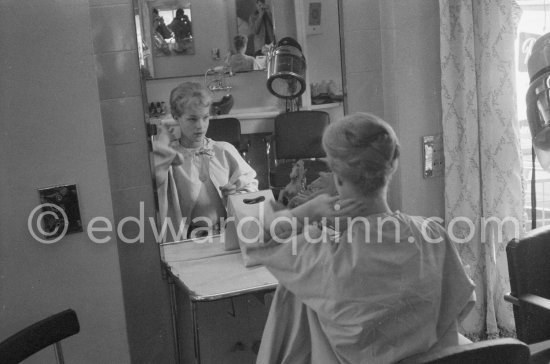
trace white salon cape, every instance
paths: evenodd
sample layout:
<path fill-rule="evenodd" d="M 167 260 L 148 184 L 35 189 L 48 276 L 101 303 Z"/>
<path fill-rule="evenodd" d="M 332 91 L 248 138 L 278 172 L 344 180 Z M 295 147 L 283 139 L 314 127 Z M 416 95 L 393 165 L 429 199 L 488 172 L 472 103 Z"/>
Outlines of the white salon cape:
<path fill-rule="evenodd" d="M 442 348 L 458 344 L 457 320 L 469 312 L 475 300 L 474 285 L 466 274 L 456 250 L 440 225 L 432 221 L 396 212 L 369 216 L 366 223 L 357 223 L 343 233 L 339 242 L 314 243 L 311 237 L 318 237 L 321 231 L 315 227 L 301 228 L 303 233 L 295 234 L 283 224 L 277 224 L 278 243 L 273 238 L 264 243 L 246 245 L 246 253 L 253 263 L 265 265 L 280 283 L 276 291 L 265 328 L 257 361 L 258 364 L 343 363 L 394 363 L 421 353 L 434 352 Z M 381 225 L 379 219 L 393 218 L 398 224 L 387 222 Z M 275 214 L 292 217 L 289 210 Z"/>
<path fill-rule="evenodd" d="M 218 194 L 215 198 L 219 198 L 225 203 L 219 188 L 230 182 L 237 186 L 237 192 L 253 192 L 258 190 L 258 182 L 256 178 L 256 173 L 232 144 L 205 138 L 202 148 L 191 149 L 183 148 L 177 140 L 167 146 L 157 142 L 153 142 L 155 172 L 161 222 L 169 218 L 176 230 L 180 227 L 180 222 L 184 222 L 182 228 L 186 230 L 192 221 L 188 221 L 195 206 L 200 192 L 207 177 L 211 180 Z"/>

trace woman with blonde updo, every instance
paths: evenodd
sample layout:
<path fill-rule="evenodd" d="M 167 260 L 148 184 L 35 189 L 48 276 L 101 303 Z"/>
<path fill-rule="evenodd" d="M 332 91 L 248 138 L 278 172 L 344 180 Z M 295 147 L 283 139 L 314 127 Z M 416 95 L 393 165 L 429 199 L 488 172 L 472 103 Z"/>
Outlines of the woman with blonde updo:
<path fill-rule="evenodd" d="M 463 269 L 457 253 L 442 226 L 432 220 L 391 210 L 386 199 L 388 184 L 398 165 L 399 145 L 394 130 L 379 117 L 366 113 L 357 113 L 329 125 L 323 136 L 323 144 L 338 192 L 338 196 L 320 195 L 291 210 L 276 211 L 270 218 L 264 231 L 271 236 L 267 242 L 246 246 L 246 253 L 254 263 L 263 264 L 279 281 L 263 336 L 257 363 L 394 363 L 407 358 L 410 362 L 415 358 L 458 343 L 457 321 L 473 307 L 473 285 Z M 322 222 L 332 219 L 345 222 L 338 235 L 327 234 Z"/>
<path fill-rule="evenodd" d="M 231 67 L 232 71 L 236 73 L 239 72 L 245 72 L 254 70 L 260 68 L 256 62 L 255 58 L 247 55 L 245 53 L 247 46 L 248 38 L 244 35 L 236 35 L 234 39 L 235 54 L 229 56 L 227 63 L 229 67 Z"/>

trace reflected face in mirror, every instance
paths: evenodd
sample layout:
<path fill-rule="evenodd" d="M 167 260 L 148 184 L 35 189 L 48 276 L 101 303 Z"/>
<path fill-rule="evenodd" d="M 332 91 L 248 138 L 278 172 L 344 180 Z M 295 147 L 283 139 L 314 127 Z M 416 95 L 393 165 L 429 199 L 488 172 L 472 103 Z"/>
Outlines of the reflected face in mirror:
<path fill-rule="evenodd" d="M 184 147 L 189 148 L 198 148 L 202 146 L 209 125 L 210 113 L 210 103 L 206 106 L 202 105 L 193 105 L 188 108 L 187 112 L 183 114 L 179 117 L 175 118 L 179 125 L 181 130 L 180 144 Z"/>
<path fill-rule="evenodd" d="M 258 182 L 255 177 L 256 173 L 242 157 L 234 146 L 227 142 L 217 142 L 205 137 L 209 124 L 210 107 L 212 100 L 210 92 L 202 83 L 184 82 L 172 89 L 170 96 L 171 111 L 178 124 L 161 124 L 160 133 L 153 138 L 153 144 L 155 171 L 155 179 L 157 190 L 160 222 L 159 227 L 169 226 L 165 231 L 167 241 L 181 240 L 189 237 L 220 233 L 220 224 L 225 221 L 226 213 L 225 205 L 228 195 L 240 192 L 252 192 L 258 190 Z M 176 133 L 180 132 L 179 141 Z"/>
<path fill-rule="evenodd" d="M 191 10 L 189 6 L 185 7 L 180 3 L 177 8 L 169 7 L 152 7 L 150 12 L 152 17 L 151 22 L 151 26 L 153 45 L 153 55 L 157 57 L 159 56 L 182 55 L 191 55 L 195 53 L 191 17 Z M 161 5 L 160 0 L 153 2 L 152 6 L 157 3 Z"/>

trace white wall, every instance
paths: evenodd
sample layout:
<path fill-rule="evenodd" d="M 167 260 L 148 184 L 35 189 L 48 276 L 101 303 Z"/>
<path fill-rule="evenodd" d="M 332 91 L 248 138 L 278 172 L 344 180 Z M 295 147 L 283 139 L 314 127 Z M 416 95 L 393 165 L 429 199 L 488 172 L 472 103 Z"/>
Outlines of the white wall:
<path fill-rule="evenodd" d="M 439 17 L 437 0 L 408 1 L 398 0 L 344 0 L 344 28 L 346 63 L 346 72 L 349 112 L 365 111 L 380 115 L 393 126 L 400 140 L 402 151 L 398 170 L 391 183 L 388 199 L 392 209 L 400 209 L 408 214 L 444 217 L 444 177 L 424 179 L 422 173 L 422 136 L 441 133 L 440 71 L 439 60 Z"/>
<path fill-rule="evenodd" d="M 380 0 L 380 12 L 383 80 L 384 90 L 384 115 L 388 120 L 396 125 L 402 148 L 398 178 L 401 209 L 409 214 L 444 217 L 444 177 L 423 178 L 422 161 L 422 136 L 441 134 L 441 78 L 439 52 L 439 17 L 432 14 L 439 14 L 438 0 L 409 1 L 391 0 Z"/>
<path fill-rule="evenodd" d="M 75 309 L 80 320 L 81 332 L 64 343 L 64 353 L 68 363 L 126 363 L 130 361 L 122 294 L 118 255 L 115 243 L 100 245 L 92 243 L 84 233 L 71 234 L 54 245 L 44 245 L 33 240 L 27 228 L 27 215 L 39 202 L 37 188 L 74 182 L 78 187 L 82 221 L 86 223 L 94 216 L 104 216 L 112 221 L 113 213 L 105 149 L 98 98 L 98 90 L 91 43 L 89 3 L 85 0 L 43 1 L 7 0 L 0 3 L 0 43 L 2 47 L 0 74 L 0 104 L 2 125 L 0 163 L 1 174 L 0 212 L 0 341 L 20 329 L 40 319 L 69 307 Z M 53 350 L 49 349 L 28 362 L 44 363 L 53 362 Z"/>
<path fill-rule="evenodd" d="M 333 80 L 340 91 L 342 87 L 340 43 L 337 1 L 331 0 L 323 0 L 321 6 L 321 25 L 322 31 L 318 34 L 311 34 L 306 36 L 307 46 L 307 53 L 308 83 L 310 84 Z M 309 1 L 304 1 L 304 9 L 306 16 L 306 26 L 307 24 L 308 5 Z"/>

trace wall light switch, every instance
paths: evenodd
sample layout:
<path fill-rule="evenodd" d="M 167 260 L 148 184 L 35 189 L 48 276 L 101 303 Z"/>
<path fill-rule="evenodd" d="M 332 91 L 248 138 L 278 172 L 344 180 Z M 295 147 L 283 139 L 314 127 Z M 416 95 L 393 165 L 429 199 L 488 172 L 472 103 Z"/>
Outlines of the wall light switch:
<path fill-rule="evenodd" d="M 51 240 L 56 238 L 66 230 L 65 234 L 79 232 L 83 231 L 79 208 L 78 198 L 76 185 L 66 185 L 43 188 L 38 189 L 41 205 L 42 203 L 42 211 L 44 214 L 41 223 L 45 238 Z"/>
<path fill-rule="evenodd" d="M 212 47 L 211 52 L 212 59 L 216 60 L 220 60 L 221 59 L 221 55 L 220 50 L 219 48 L 213 48 Z"/>
<path fill-rule="evenodd" d="M 443 141 L 442 134 L 438 134 L 436 135 L 426 136 L 422 138 L 423 154 L 423 174 L 424 178 L 440 177 L 444 175 L 444 160 Z"/>

